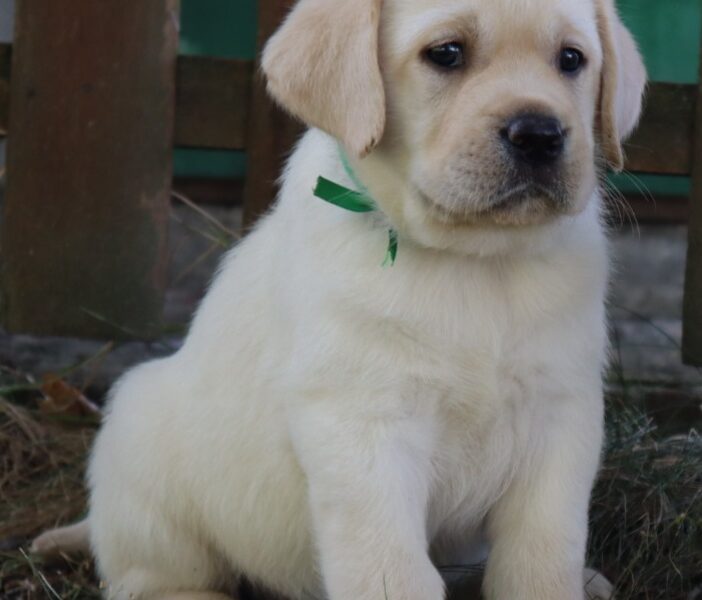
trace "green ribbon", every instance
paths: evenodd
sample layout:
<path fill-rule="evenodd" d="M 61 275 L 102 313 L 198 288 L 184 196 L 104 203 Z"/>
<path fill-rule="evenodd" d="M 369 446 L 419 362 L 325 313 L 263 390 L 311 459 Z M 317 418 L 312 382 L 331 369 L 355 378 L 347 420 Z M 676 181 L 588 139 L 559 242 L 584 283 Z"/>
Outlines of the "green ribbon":
<path fill-rule="evenodd" d="M 314 191 L 315 196 L 328 202 L 329 203 L 352 212 L 361 213 L 374 212 L 377 208 L 372 198 L 362 193 L 354 191 L 320 176 L 317 181 Z"/>
<path fill-rule="evenodd" d="M 352 190 L 320 176 L 317 181 L 314 191 L 315 196 L 333 205 L 355 213 L 366 213 L 378 210 L 377 204 L 369 193 L 367 189 L 357 177 L 345 153 L 340 148 L 339 152 L 341 160 L 347 174 L 359 191 Z M 398 234 L 392 227 L 389 231 L 389 242 L 383 266 L 393 266 L 396 260 L 398 249 Z"/>

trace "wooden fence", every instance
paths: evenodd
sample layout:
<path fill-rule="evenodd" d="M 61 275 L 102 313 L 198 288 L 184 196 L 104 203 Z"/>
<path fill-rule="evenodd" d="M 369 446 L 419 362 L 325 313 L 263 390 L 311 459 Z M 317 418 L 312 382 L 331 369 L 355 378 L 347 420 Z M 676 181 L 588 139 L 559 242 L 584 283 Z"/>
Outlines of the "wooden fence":
<path fill-rule="evenodd" d="M 8 174 L 2 242 L 2 280 L 4 321 L 9 330 L 42 333 L 117 336 L 124 334 L 148 335 L 157 329 L 165 283 L 166 223 L 170 185 L 172 147 L 245 150 L 250 158 L 244 196 L 245 219 L 250 225 L 271 204 L 283 156 L 300 128 L 271 104 L 253 62 L 209 57 L 177 56 L 177 0 L 155 0 L 149 3 L 133 0 L 56 0 L 42 2 L 19 0 L 15 48 L 0 45 L 0 135 L 9 135 Z M 658 82 L 651 85 L 641 126 L 627 146 L 627 170 L 638 173 L 693 176 L 693 189 L 689 214 L 689 256 L 686 286 L 684 352 L 687 362 L 702 365 L 702 103 L 702 87 Z M 292 2 L 279 0 L 259 0 L 259 49 L 279 23 Z"/>

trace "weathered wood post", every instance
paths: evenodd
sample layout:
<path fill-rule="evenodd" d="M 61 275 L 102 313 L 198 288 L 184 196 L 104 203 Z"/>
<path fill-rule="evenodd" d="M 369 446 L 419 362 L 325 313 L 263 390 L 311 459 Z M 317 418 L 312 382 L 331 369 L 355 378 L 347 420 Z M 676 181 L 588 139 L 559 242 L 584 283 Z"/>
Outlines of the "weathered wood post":
<path fill-rule="evenodd" d="M 696 111 L 693 142 L 692 181 L 692 192 L 690 204 L 690 212 L 688 240 L 688 251 L 686 275 L 686 284 L 683 317 L 683 359 L 688 364 L 702 367 L 702 61 L 700 67 L 700 79 L 697 88 Z"/>
<path fill-rule="evenodd" d="M 252 225 L 268 208 L 276 197 L 276 184 L 288 152 L 302 130 L 302 126 L 280 110 L 267 95 L 263 78 L 259 72 L 254 77 L 251 99 L 249 106 L 250 114 L 247 140 L 248 158 L 248 173 L 244 196 L 244 222 L 247 227 Z M 260 53 L 269 37 L 274 33 L 294 3 L 294 0 L 258 0 L 258 34 L 257 43 L 259 59 Z"/>
<path fill-rule="evenodd" d="M 11 51 L 9 46 L 3 45 L 0 48 L 0 138 L 4 138 L 7 134 L 8 123 L 9 119 L 9 93 L 10 59 Z"/>
<path fill-rule="evenodd" d="M 18 0 L 12 61 L 6 195 L 1 237 L 2 275 L 2 311 L 6 328 L 18 332 L 105 337 L 150 336 L 158 331 L 166 280 L 168 215 L 171 178 L 179 0 Z"/>

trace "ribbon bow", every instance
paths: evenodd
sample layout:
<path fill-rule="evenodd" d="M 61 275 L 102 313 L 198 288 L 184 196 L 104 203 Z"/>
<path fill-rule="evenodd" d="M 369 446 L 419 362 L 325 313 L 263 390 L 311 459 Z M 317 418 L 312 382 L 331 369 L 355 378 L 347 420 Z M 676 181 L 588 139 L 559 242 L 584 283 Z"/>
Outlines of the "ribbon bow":
<path fill-rule="evenodd" d="M 320 176 L 317 181 L 314 191 L 315 196 L 329 203 L 349 211 L 359 213 L 366 213 L 378 210 L 377 205 L 365 186 L 360 182 L 352 168 L 344 152 L 340 148 L 340 157 L 346 173 L 360 191 L 353 190 Z M 396 260 L 398 248 L 398 234 L 392 227 L 389 231 L 389 244 L 383 266 L 393 266 Z"/>

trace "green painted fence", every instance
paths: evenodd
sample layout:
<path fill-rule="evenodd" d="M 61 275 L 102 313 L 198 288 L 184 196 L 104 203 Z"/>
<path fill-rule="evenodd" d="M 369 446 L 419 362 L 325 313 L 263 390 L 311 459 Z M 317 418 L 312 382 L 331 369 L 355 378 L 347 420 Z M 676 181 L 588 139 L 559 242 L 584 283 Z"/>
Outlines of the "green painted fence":
<path fill-rule="evenodd" d="M 181 53 L 234 58 L 253 58 L 255 54 L 256 40 L 256 0 L 181 0 Z M 245 156 L 240 152 L 177 149 L 175 153 L 174 169 L 177 176 L 222 178 L 241 177 L 245 172 Z"/>
<path fill-rule="evenodd" d="M 700 47 L 700 35 L 702 31 L 702 0 L 619 0 L 622 16 L 635 35 L 644 54 L 650 77 L 654 81 L 664 81 L 680 83 L 694 83 L 698 80 Z M 689 195 L 690 191 L 689 177 L 671 177 L 639 176 L 635 182 L 629 176 L 612 177 L 615 184 L 624 193 L 634 193 L 642 188 L 650 191 L 653 196 L 674 195 Z"/>

